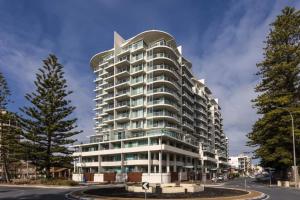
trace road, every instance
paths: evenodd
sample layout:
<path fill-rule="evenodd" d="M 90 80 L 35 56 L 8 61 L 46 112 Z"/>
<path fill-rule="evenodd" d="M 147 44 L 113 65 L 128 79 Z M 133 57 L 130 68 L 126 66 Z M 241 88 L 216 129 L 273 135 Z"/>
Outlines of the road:
<path fill-rule="evenodd" d="M 253 190 L 259 191 L 269 195 L 269 200 L 299 200 L 300 198 L 300 189 L 290 188 L 284 188 L 275 186 L 271 186 L 264 184 L 255 182 L 254 179 L 247 178 L 247 188 Z M 231 180 L 225 183 L 224 187 L 241 188 L 245 189 L 245 182 L 243 178 L 238 178 L 240 179 Z"/>
<path fill-rule="evenodd" d="M 77 189 L 64 189 L 58 188 L 60 189 L 54 188 L 46 188 L 16 187 L 11 186 L 11 187 L 4 186 L 0 186 L 0 199 L 11 200 L 65 200 L 65 194 L 66 194 Z"/>
<path fill-rule="evenodd" d="M 11 200 L 54 200 L 65 200 L 65 194 L 76 190 L 80 190 L 79 188 L 69 189 L 45 188 L 21 187 L 8 186 L 10 187 L 0 186 L 0 199 Z M 256 190 L 264 193 L 268 195 L 270 200 L 300 200 L 300 191 L 293 188 L 283 188 L 274 186 L 270 187 L 267 185 L 254 182 L 253 179 L 247 179 L 247 188 L 252 190 Z M 240 179 L 231 180 L 225 183 L 223 187 L 240 188 L 244 188 L 244 178 L 238 178 Z M 92 187 L 94 186 L 89 186 Z"/>

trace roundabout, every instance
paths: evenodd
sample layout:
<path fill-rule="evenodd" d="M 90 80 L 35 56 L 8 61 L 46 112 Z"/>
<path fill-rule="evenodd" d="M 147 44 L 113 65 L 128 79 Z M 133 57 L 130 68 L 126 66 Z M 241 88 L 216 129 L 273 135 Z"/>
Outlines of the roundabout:
<path fill-rule="evenodd" d="M 254 191 L 246 191 L 239 189 L 232 188 L 212 187 L 205 187 L 204 191 L 198 192 L 192 192 L 170 193 L 147 193 L 147 199 L 191 199 L 198 200 L 213 199 L 215 200 L 228 199 L 232 200 L 237 199 L 264 199 L 264 194 L 260 192 Z M 73 192 L 67 195 L 67 199 L 92 199 L 96 200 L 105 199 L 109 200 L 109 199 L 113 200 L 132 199 L 145 199 L 145 192 L 132 192 L 128 191 L 126 185 L 104 185 L 102 186 L 93 186 L 92 188 L 88 188 L 83 190 Z"/>

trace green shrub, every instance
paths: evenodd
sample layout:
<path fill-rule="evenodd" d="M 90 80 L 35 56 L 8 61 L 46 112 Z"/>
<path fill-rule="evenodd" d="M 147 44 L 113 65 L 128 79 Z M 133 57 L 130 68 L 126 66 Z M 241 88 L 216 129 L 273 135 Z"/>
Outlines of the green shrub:
<path fill-rule="evenodd" d="M 58 179 L 48 179 L 50 180 L 44 179 L 31 180 L 29 179 L 16 179 L 11 183 L 20 185 L 23 184 L 41 185 L 49 185 L 66 186 L 77 186 L 78 184 L 78 183 L 72 180 Z"/>
<path fill-rule="evenodd" d="M 68 186 L 74 186 L 78 185 L 78 183 L 72 180 L 56 179 L 52 179 L 46 180 L 48 179 L 42 179 L 41 182 L 41 184 L 50 185 Z"/>

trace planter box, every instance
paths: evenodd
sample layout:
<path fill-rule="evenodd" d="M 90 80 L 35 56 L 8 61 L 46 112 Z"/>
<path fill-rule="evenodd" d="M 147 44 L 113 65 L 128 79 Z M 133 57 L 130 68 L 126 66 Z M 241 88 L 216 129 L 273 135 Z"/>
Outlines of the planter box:
<path fill-rule="evenodd" d="M 181 187 L 166 187 L 162 188 L 162 193 L 185 193 L 185 188 Z"/>

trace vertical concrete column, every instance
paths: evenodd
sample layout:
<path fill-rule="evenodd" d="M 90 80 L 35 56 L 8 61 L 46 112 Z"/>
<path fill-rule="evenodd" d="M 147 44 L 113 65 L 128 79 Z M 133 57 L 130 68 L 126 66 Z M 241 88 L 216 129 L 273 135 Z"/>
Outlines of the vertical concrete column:
<path fill-rule="evenodd" d="M 99 175 L 102 171 L 101 163 L 102 161 L 102 156 L 100 155 L 98 155 L 98 173 Z"/>
<path fill-rule="evenodd" d="M 159 155 L 159 173 L 162 173 L 162 137 L 159 137 L 159 143 L 161 150 L 160 148 Z"/>
<path fill-rule="evenodd" d="M 154 173 L 157 173 L 157 167 L 158 166 L 154 165 Z M 154 160 L 158 159 L 156 157 L 156 153 L 154 153 L 153 157 L 153 161 Z"/>
<path fill-rule="evenodd" d="M 124 171 L 124 155 L 125 154 L 121 153 L 121 173 L 125 172 Z"/>
<path fill-rule="evenodd" d="M 170 155 L 168 152 L 166 156 L 168 157 L 166 157 L 167 161 L 166 160 L 167 166 L 167 173 L 171 172 L 170 171 Z"/>
<path fill-rule="evenodd" d="M 173 163 L 174 164 L 173 168 L 173 172 L 177 172 L 177 156 L 178 155 L 174 154 Z"/>
<path fill-rule="evenodd" d="M 151 153 L 149 149 L 148 151 L 148 175 L 150 175 L 151 171 Z"/>
<path fill-rule="evenodd" d="M 151 153 L 149 149 L 148 151 L 148 175 L 150 175 L 151 171 Z M 151 140 L 149 136 L 148 139 L 148 148 L 151 144 Z"/>
<path fill-rule="evenodd" d="M 82 156 L 79 156 L 79 162 L 81 166 L 81 167 L 78 167 L 78 173 L 82 173 L 82 160 Z"/>
<path fill-rule="evenodd" d="M 159 173 L 162 173 L 162 151 L 160 151 L 159 154 Z"/>
<path fill-rule="evenodd" d="M 73 161 L 73 168 L 74 166 L 73 171 L 74 175 L 76 172 L 76 158 L 74 158 Z"/>

